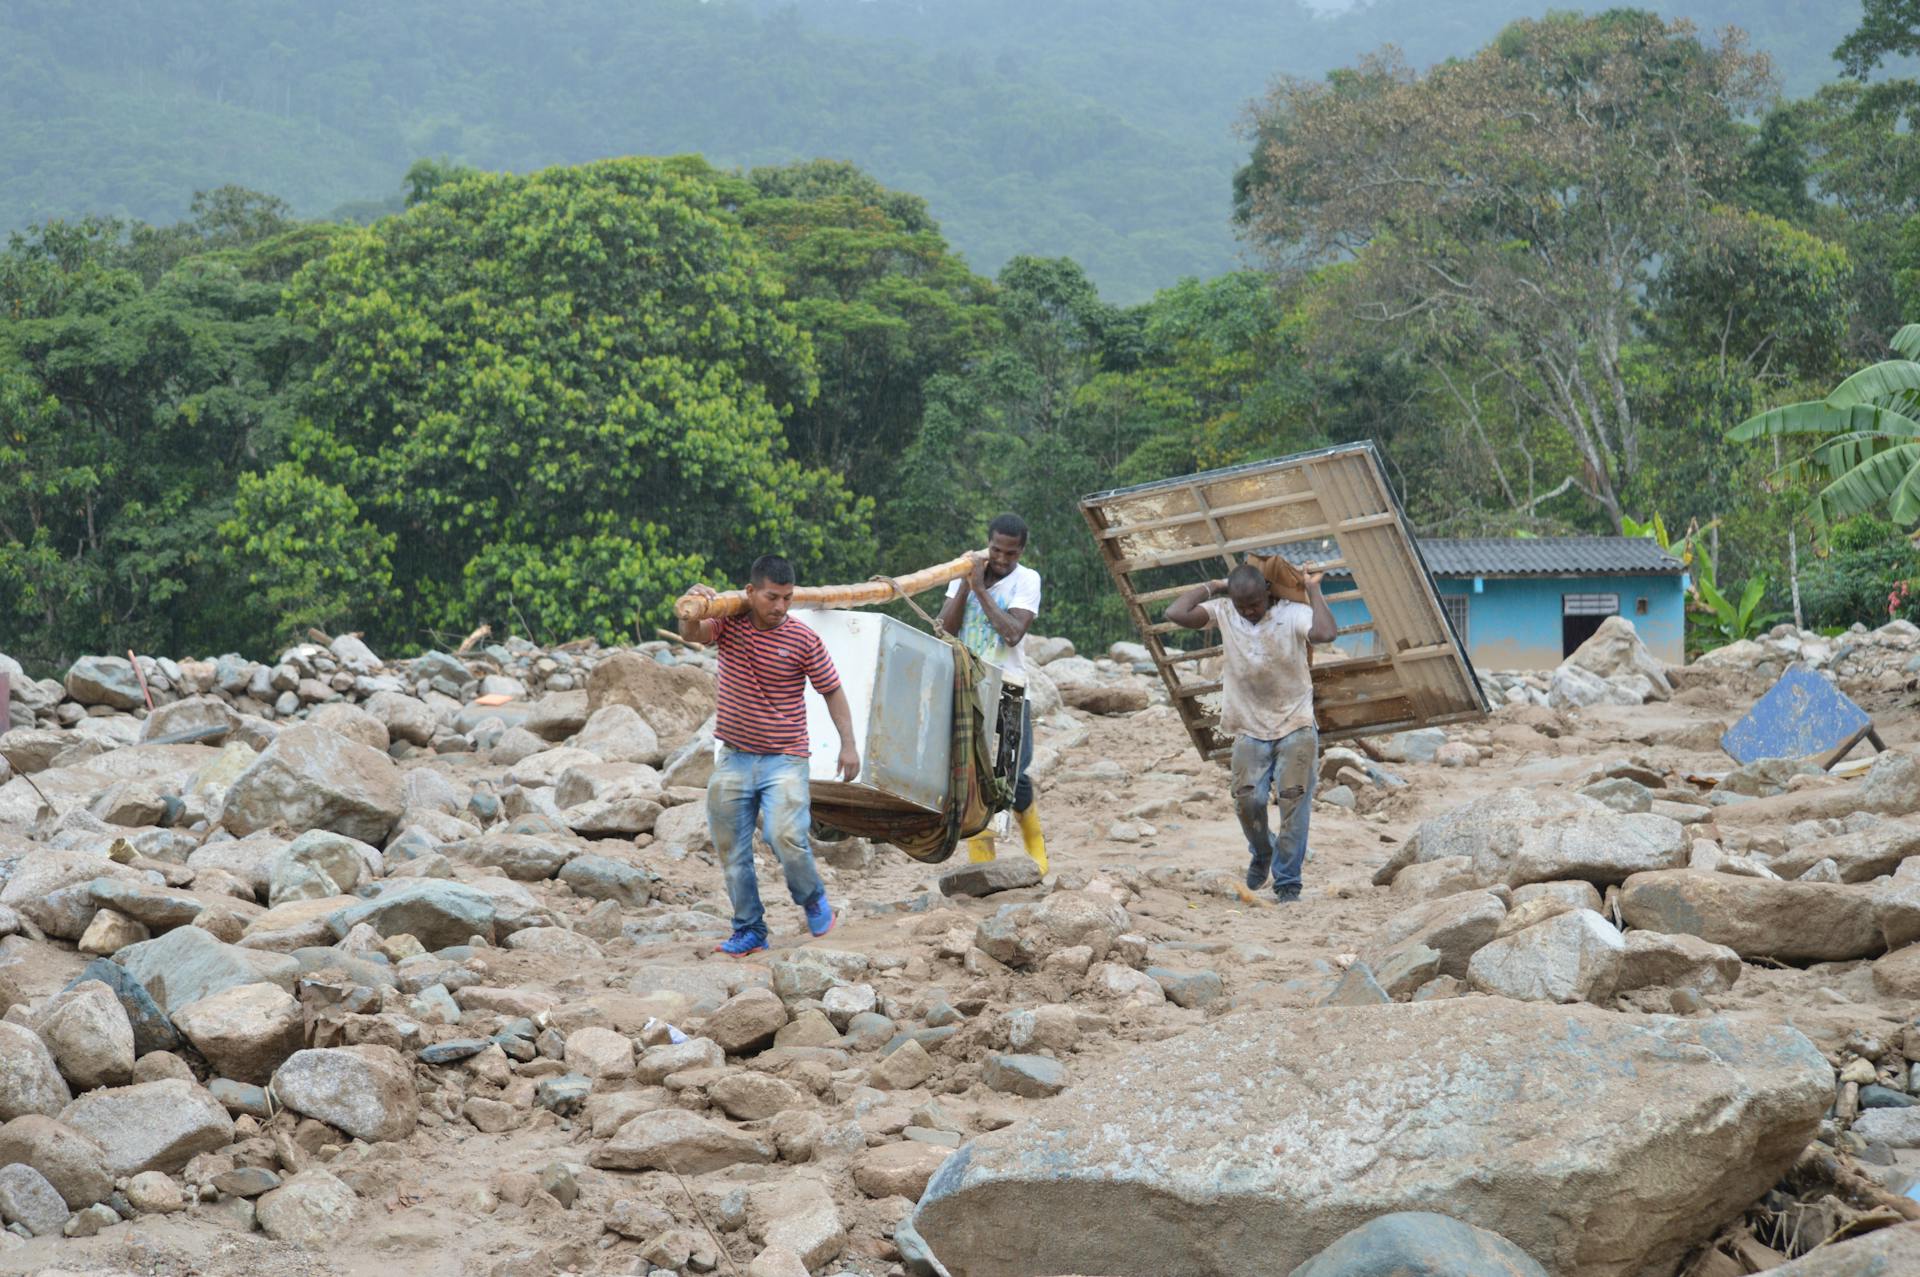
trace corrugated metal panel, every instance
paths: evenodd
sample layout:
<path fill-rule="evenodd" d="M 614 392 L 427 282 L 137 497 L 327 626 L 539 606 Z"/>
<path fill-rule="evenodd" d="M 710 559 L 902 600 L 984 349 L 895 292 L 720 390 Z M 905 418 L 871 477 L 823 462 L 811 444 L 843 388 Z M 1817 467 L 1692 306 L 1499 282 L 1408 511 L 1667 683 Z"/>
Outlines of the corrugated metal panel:
<path fill-rule="evenodd" d="M 1431 572 L 1437 576 L 1539 576 L 1627 574 L 1646 575 L 1681 574 L 1685 565 L 1664 551 L 1651 538 L 1625 537 L 1543 537 L 1533 538 L 1419 539 L 1419 548 Z M 1293 542 L 1272 548 L 1298 564 L 1331 557 L 1334 549 L 1325 542 Z"/>
<path fill-rule="evenodd" d="M 1218 732 L 1218 682 L 1201 672 L 1218 648 L 1168 649 L 1164 636 L 1193 633 L 1158 617 L 1166 602 L 1250 552 L 1296 543 L 1315 543 L 1321 552 L 1298 559 L 1350 574 L 1355 588 L 1345 596 L 1365 601 L 1371 619 L 1341 632 L 1373 631 L 1377 655 L 1314 661 L 1315 706 L 1324 738 L 1337 739 L 1481 717 L 1488 711 L 1465 650 L 1456 636 L 1371 444 L 1355 444 L 1088 496 L 1081 504 L 1104 559 L 1197 747 L 1208 757 L 1226 753 L 1231 742 Z"/>

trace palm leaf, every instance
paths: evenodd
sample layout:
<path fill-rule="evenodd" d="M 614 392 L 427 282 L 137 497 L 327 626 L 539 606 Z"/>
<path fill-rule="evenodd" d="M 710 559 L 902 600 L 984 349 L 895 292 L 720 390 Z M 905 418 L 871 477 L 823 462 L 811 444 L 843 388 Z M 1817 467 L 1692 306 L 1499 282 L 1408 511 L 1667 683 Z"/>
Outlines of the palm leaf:
<path fill-rule="evenodd" d="M 1764 577 L 1755 575 L 1747 580 L 1736 614 L 1737 624 L 1742 631 L 1746 630 L 1751 621 L 1754 610 L 1763 597 L 1767 583 Z"/>
<path fill-rule="evenodd" d="M 1823 527 L 1887 504 L 1893 519 L 1904 523 L 1920 516 L 1920 443 L 1908 443 L 1875 452 L 1845 471 L 1817 495 L 1807 512 L 1816 524 Z"/>
<path fill-rule="evenodd" d="M 1835 407 L 1824 401 L 1807 401 L 1770 410 L 1747 420 L 1731 430 L 1726 438 L 1733 441 L 1751 441 L 1769 437 L 1796 434 L 1883 434 L 1920 439 L 1920 422 L 1892 410 L 1869 404 Z"/>
<path fill-rule="evenodd" d="M 1910 359 L 1920 359 L 1920 324 L 1907 324 L 1902 327 L 1891 340 L 1890 345 L 1896 352 Z"/>
<path fill-rule="evenodd" d="M 1903 359 L 1878 363 L 1849 376 L 1826 397 L 1825 403 L 1831 408 L 1844 408 L 1867 403 L 1883 404 L 1893 401 L 1911 401 L 1907 398 L 1920 389 L 1920 362 Z"/>

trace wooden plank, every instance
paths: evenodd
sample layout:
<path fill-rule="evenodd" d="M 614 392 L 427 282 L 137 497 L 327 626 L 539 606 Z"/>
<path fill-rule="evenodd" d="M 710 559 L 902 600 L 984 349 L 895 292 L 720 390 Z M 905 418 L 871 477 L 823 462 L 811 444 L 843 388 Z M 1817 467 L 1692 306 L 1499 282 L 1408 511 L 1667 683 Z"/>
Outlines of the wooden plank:
<path fill-rule="evenodd" d="M 1178 652 L 1171 654 L 1167 657 L 1166 664 L 1173 665 L 1189 663 L 1224 654 L 1224 647 L 1220 645 L 1215 645 L 1209 647 Z"/>
<path fill-rule="evenodd" d="M 1132 524 L 1111 525 L 1102 532 L 1102 538 L 1116 539 L 1124 536 L 1186 525 L 1314 500 L 1317 494 L 1310 491 L 1286 494 L 1216 508 L 1209 506 L 1196 487 L 1196 495 L 1201 503 L 1201 509 Z"/>

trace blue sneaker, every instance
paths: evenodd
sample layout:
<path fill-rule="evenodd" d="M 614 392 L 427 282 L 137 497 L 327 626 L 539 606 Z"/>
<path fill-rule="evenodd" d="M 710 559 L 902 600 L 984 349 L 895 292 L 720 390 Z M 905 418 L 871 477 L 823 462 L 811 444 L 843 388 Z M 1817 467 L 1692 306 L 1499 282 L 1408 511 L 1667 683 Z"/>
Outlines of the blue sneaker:
<path fill-rule="evenodd" d="M 729 939 L 715 947 L 715 952 L 723 953 L 731 956 L 739 957 L 768 949 L 767 939 L 763 932 L 745 928 L 735 930 Z"/>
<path fill-rule="evenodd" d="M 835 915 L 823 891 L 813 903 L 804 908 L 810 932 L 815 937 L 822 937 L 832 930 L 836 920 Z"/>

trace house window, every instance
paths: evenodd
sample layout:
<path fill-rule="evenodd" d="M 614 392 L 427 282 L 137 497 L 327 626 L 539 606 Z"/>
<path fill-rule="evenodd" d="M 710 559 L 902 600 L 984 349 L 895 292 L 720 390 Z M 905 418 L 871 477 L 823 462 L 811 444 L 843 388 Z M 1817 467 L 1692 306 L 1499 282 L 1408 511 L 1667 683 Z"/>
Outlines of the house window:
<path fill-rule="evenodd" d="M 1562 658 L 1570 656 L 1597 631 L 1606 618 L 1619 615 L 1619 595 L 1611 593 L 1569 593 L 1562 596 L 1563 608 L 1562 631 Z"/>
<path fill-rule="evenodd" d="M 1648 615 L 1649 609 L 1649 600 L 1643 596 L 1636 599 L 1634 612 L 1638 616 L 1644 616 Z"/>
<path fill-rule="evenodd" d="M 1469 644 L 1469 595 L 1441 595 L 1441 604 L 1456 636 L 1463 645 Z"/>

